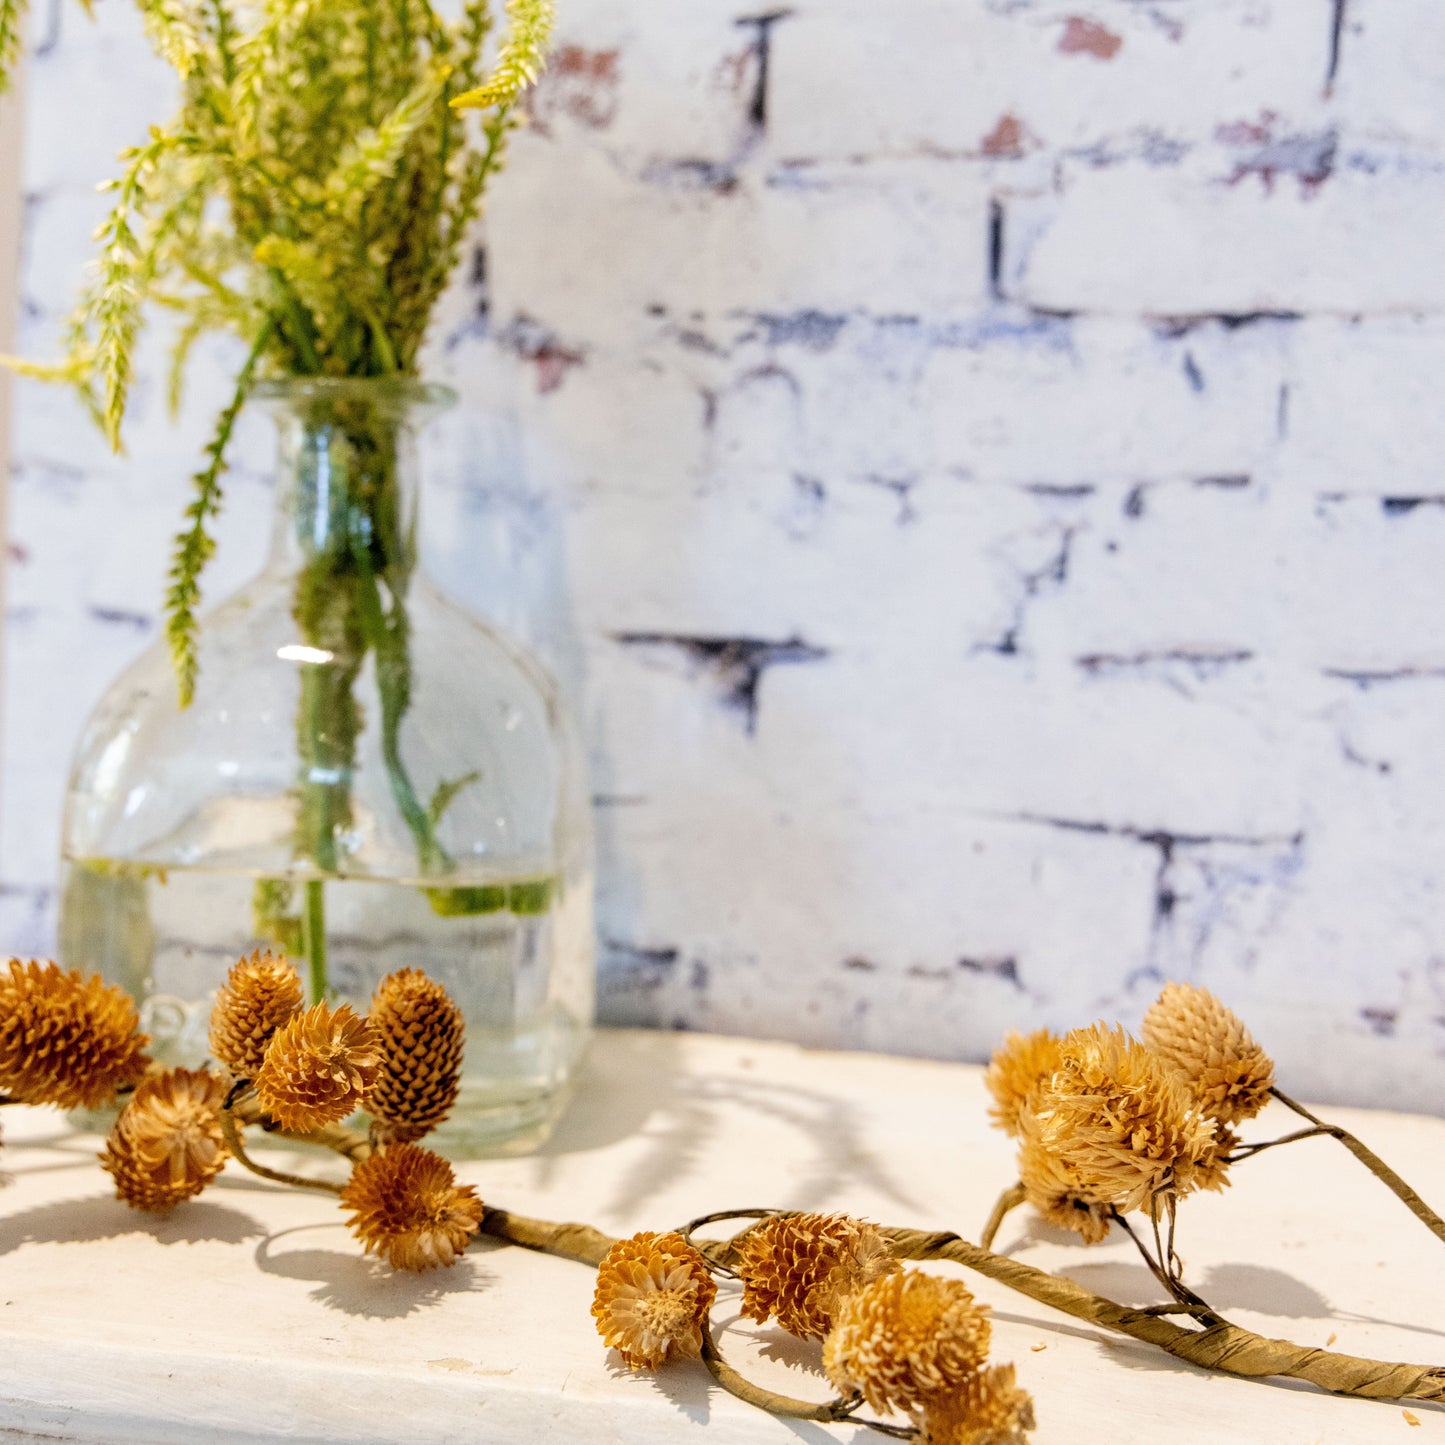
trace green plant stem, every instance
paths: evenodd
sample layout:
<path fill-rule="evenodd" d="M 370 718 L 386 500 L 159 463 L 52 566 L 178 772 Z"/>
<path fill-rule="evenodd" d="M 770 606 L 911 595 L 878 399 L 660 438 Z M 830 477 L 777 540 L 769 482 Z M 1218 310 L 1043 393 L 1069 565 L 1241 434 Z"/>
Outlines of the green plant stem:
<path fill-rule="evenodd" d="M 302 927 L 303 950 L 308 964 L 308 996 L 311 1004 L 322 1002 L 329 996 L 329 989 L 325 921 L 324 880 L 312 879 L 305 882 Z"/>

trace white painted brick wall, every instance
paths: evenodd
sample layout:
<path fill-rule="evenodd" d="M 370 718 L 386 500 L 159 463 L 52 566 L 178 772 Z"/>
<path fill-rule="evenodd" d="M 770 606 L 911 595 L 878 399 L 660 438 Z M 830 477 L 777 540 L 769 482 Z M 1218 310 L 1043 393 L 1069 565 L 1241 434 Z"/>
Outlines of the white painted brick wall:
<path fill-rule="evenodd" d="M 1445 366 L 1445 11 L 1433 0 L 817 0 L 773 16 L 734 4 L 566 0 L 560 52 L 504 179 L 434 340 L 431 369 L 467 399 L 434 446 L 425 547 L 444 585 L 538 644 L 575 693 L 591 740 L 600 848 L 604 1018 L 980 1058 L 1006 1027 L 1136 1017 L 1168 975 L 1210 983 L 1254 1021 L 1296 1093 L 1445 1109 L 1445 566 Z M 110 458 L 59 394 L 21 389 L 12 488 L 0 862 L 0 922 L 15 949 L 49 948 L 59 795 L 72 738 L 109 676 L 155 632 L 163 558 L 193 461 L 236 356 L 211 345 L 180 426 L 168 423 L 148 364 L 124 461 Z M 93 28 L 58 0 L 39 16 L 30 104 L 23 345 L 44 354 L 83 263 L 107 156 L 166 106 L 166 83 L 123 4 L 106 5 Z M 213 593 L 255 568 L 268 524 L 267 428 L 246 428 Z"/>

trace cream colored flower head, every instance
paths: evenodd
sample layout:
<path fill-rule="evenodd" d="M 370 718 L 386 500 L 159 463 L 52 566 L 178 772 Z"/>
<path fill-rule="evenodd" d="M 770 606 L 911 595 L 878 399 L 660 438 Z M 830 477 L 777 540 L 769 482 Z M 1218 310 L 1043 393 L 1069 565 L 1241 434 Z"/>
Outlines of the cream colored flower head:
<path fill-rule="evenodd" d="M 995 1102 L 989 1113 L 995 1126 L 1014 1136 L 1020 1134 L 1020 1117 L 1034 1109 L 1039 1091 L 1047 1082 L 1059 1064 L 1061 1040 L 1047 1029 L 1041 1029 L 1026 1035 L 1011 1031 L 993 1056 L 985 1076 L 985 1082 Z"/>
<path fill-rule="evenodd" d="M 842 1214 L 811 1214 L 768 1218 L 749 1230 L 737 1244 L 737 1273 L 744 1287 L 741 1314 L 760 1323 L 774 1316 L 784 1329 L 803 1338 L 821 1338 L 827 1333 L 840 1300 L 856 1290 L 900 1268 L 881 1232 L 872 1224 Z"/>
<path fill-rule="evenodd" d="M 1198 1110 L 1180 1075 L 1122 1029 L 1097 1024 L 1070 1032 L 1062 1042 L 1060 1064 L 1039 1099 L 1038 1145 L 1065 1163 L 1090 1200 L 1112 1204 L 1123 1212 L 1145 1206 L 1158 1195 L 1186 1193 L 1198 1185 L 1197 1166 L 1210 1154 L 1217 1127 Z"/>
<path fill-rule="evenodd" d="M 1071 1163 L 1066 1153 L 1049 1148 L 1042 1140 L 1043 1124 L 1036 1116 L 1026 1113 L 1020 1116 L 1021 1126 L 1018 1169 L 1026 1200 L 1049 1225 L 1079 1234 L 1086 1244 L 1101 1243 L 1109 1233 L 1112 1210 L 1107 1191 L 1091 1186 Z"/>
<path fill-rule="evenodd" d="M 227 1156 L 219 1113 L 227 1089 L 223 1080 L 203 1070 L 171 1069 L 143 1080 L 115 1123 L 101 1158 L 102 1167 L 113 1177 L 118 1197 L 135 1208 L 163 1214 L 184 1200 L 199 1194 L 222 1170 Z"/>
<path fill-rule="evenodd" d="M 604 1343 L 618 1351 L 629 1368 L 655 1370 L 674 1355 L 695 1358 L 701 1354 L 703 1326 L 717 1290 L 703 1256 L 679 1234 L 644 1232 L 615 1243 L 599 1265 L 592 1312 Z"/>
<path fill-rule="evenodd" d="M 263 1110 L 287 1132 L 305 1133 L 340 1120 L 361 1106 L 364 1096 L 375 1080 L 381 1056 L 376 1032 L 345 1003 L 334 1008 L 320 1002 L 304 1013 L 295 1015 L 273 1035 L 253 1084 Z"/>
<path fill-rule="evenodd" d="M 453 1265 L 478 1230 L 485 1210 L 473 1187 L 457 1184 L 451 1165 L 439 1156 L 412 1143 L 397 1143 L 384 1147 L 356 1166 L 340 1200 L 350 1216 L 348 1225 L 367 1251 L 385 1258 L 393 1268 L 418 1271 Z"/>
<path fill-rule="evenodd" d="M 844 1396 L 859 1392 L 875 1410 L 917 1410 L 938 1397 L 961 1389 L 982 1365 L 989 1349 L 991 1329 L 986 1310 L 960 1281 L 911 1270 L 886 1275 L 843 1299 L 823 1346 L 823 1366 L 831 1382 Z"/>
<path fill-rule="evenodd" d="M 1228 1126 L 1253 1118 L 1268 1103 L 1274 1080 L 1274 1064 L 1254 1040 L 1245 1024 L 1208 989 L 1171 981 L 1144 1017 L 1141 1033 L 1145 1044 L 1184 1076 L 1204 1112 Z"/>
<path fill-rule="evenodd" d="M 958 1390 L 931 1400 L 913 1416 L 920 1430 L 920 1445 L 1027 1445 L 1027 1434 L 1036 1426 L 1031 1396 L 1017 1385 L 1013 1364 L 990 1366 L 970 1376 Z"/>

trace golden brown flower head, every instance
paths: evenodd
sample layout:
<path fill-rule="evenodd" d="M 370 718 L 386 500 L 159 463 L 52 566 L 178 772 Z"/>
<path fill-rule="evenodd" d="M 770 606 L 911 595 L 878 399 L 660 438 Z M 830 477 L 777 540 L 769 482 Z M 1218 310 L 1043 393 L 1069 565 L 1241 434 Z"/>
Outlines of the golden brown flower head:
<path fill-rule="evenodd" d="M 1274 1081 L 1274 1064 L 1254 1040 L 1243 1022 L 1207 989 L 1171 981 L 1144 1017 L 1141 1033 L 1146 1045 L 1185 1076 L 1203 1112 L 1229 1126 L 1256 1116 L 1268 1101 Z"/>
<path fill-rule="evenodd" d="M 233 965 L 215 1000 L 210 1019 L 209 1045 L 213 1057 L 240 1078 L 253 1079 L 264 1061 L 266 1049 L 275 1032 L 302 1010 L 304 996 L 301 980 L 294 967 L 284 958 L 258 950 Z"/>
<path fill-rule="evenodd" d="M 201 1192 L 223 1169 L 227 1154 L 221 1127 L 220 1110 L 227 1088 L 223 1080 L 204 1070 L 171 1069 L 143 1080 L 113 1126 L 101 1159 L 102 1167 L 113 1176 L 118 1197 L 137 1209 L 163 1213 Z"/>
<path fill-rule="evenodd" d="M 644 1232 L 615 1243 L 600 1264 L 591 1312 L 604 1343 L 617 1350 L 631 1369 L 657 1369 L 671 1356 L 697 1357 L 701 1352 L 703 1324 L 717 1292 L 703 1256 L 679 1234 Z"/>
<path fill-rule="evenodd" d="M 362 1105 L 374 1116 L 378 1138 L 404 1142 L 419 1139 L 444 1120 L 454 1104 L 459 1090 L 465 1026 L 460 1011 L 442 986 L 417 969 L 403 969 L 386 977 L 376 991 L 367 1016 L 379 1039 L 380 1063 L 376 1079 Z"/>
<path fill-rule="evenodd" d="M 991 1060 L 984 1080 L 995 1101 L 989 1114 L 995 1126 L 1014 1136 L 1019 1135 L 1019 1116 L 1033 1109 L 1040 1088 L 1046 1084 L 1059 1063 L 1061 1040 L 1047 1029 L 1040 1029 L 1025 1036 L 1011 1030 Z"/>
<path fill-rule="evenodd" d="M 955 1391 L 931 1400 L 915 1417 L 921 1429 L 920 1445 L 1027 1445 L 1027 1433 L 1035 1427 L 1032 1397 L 1016 1384 L 1013 1364 L 990 1366 L 972 1375 Z"/>
<path fill-rule="evenodd" d="M 767 1218 L 747 1232 L 738 1243 L 737 1273 L 744 1287 L 741 1315 L 761 1323 L 774 1316 L 785 1330 L 804 1338 L 820 1338 L 827 1333 L 841 1298 L 900 1267 L 884 1238 L 874 1225 L 845 1215 L 805 1214 Z"/>
<path fill-rule="evenodd" d="M 121 988 L 106 985 L 99 976 L 61 970 L 55 963 L 11 959 L 0 973 L 0 1091 L 26 1103 L 95 1108 L 110 1101 L 118 1089 L 136 1083 L 146 1071 L 146 1036 L 138 1032 L 138 1017 L 132 1000 Z"/>
<path fill-rule="evenodd" d="M 1106 1192 L 1092 1189 L 1064 1155 L 1046 1146 L 1041 1138 L 1042 1124 L 1035 1116 L 1026 1113 L 1021 1116 L 1021 1134 L 1018 1160 L 1019 1176 L 1027 1201 L 1050 1225 L 1078 1233 L 1085 1243 L 1094 1244 L 1103 1241 L 1109 1232 L 1111 1209 Z"/>
<path fill-rule="evenodd" d="M 439 1156 L 408 1142 L 386 1145 L 356 1167 L 341 1197 L 342 1207 L 351 1213 L 349 1226 L 368 1252 L 383 1256 L 394 1268 L 420 1271 L 453 1264 L 480 1226 L 485 1208 L 472 1187 L 457 1185 L 451 1165 Z"/>
<path fill-rule="evenodd" d="M 1198 1185 L 1197 1166 L 1211 1149 L 1217 1126 L 1198 1111 L 1180 1075 L 1122 1029 L 1097 1024 L 1070 1032 L 1062 1042 L 1060 1065 L 1039 1097 L 1039 1145 L 1066 1163 L 1090 1201 L 1107 1202 L 1125 1211 L 1143 1206 L 1160 1193 L 1186 1193 Z"/>
<path fill-rule="evenodd" d="M 840 1301 L 835 1322 L 824 1341 L 823 1364 L 830 1380 L 843 1396 L 858 1391 L 874 1410 L 918 1410 L 935 1397 L 959 1390 L 982 1365 L 989 1349 L 991 1329 L 986 1310 L 961 1282 L 910 1270 L 882 1277 Z"/>
<path fill-rule="evenodd" d="M 262 1109 L 287 1132 L 304 1133 L 342 1119 L 360 1106 L 364 1095 L 374 1082 L 380 1055 L 375 1031 L 345 1003 L 334 1008 L 323 1002 L 292 1018 L 273 1037 L 253 1081 Z"/>

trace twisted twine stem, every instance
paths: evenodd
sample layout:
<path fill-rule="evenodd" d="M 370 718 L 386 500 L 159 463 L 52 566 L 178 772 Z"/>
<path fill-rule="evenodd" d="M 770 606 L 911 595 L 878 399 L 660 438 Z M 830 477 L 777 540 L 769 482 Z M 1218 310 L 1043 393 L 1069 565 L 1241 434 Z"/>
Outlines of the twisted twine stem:
<path fill-rule="evenodd" d="M 1275 1142 L 1286 1142 L 1322 1134 L 1335 1138 L 1404 1203 L 1407 1208 L 1440 1240 L 1445 1241 L 1445 1219 L 1430 1208 L 1410 1185 L 1377 1155 L 1350 1132 L 1339 1126 L 1324 1121 L 1276 1087 L 1269 1090 L 1273 1097 L 1315 1127 Z"/>
<path fill-rule="evenodd" d="M 1255 1334 L 1209 1311 L 1202 1315 L 1199 1301 L 1166 1312 L 1201 1317 L 1204 1328 L 1189 1328 L 1170 1322 L 1163 1307 L 1131 1308 L 1094 1293 L 1075 1283 L 966 1241 L 956 1234 L 884 1226 L 881 1231 L 901 1261 L 951 1260 L 1061 1313 L 1147 1343 L 1187 1363 L 1247 1378 L 1282 1376 L 1306 1381 L 1326 1391 L 1366 1398 L 1445 1402 L 1445 1368 L 1394 1363 L 1309 1348 Z M 485 1209 L 479 1235 L 598 1266 L 616 1240 L 589 1225 L 538 1220 L 495 1207 Z M 368 1149 L 365 1137 L 335 1128 L 309 1140 L 343 1152 Z M 695 1242 L 708 1263 L 732 1268 L 737 1259 L 733 1240 Z M 280 1181 L 310 1188 L 328 1188 L 317 1181 L 281 1176 Z M 728 1211 L 720 1217 L 737 1217 L 737 1211 Z"/>

